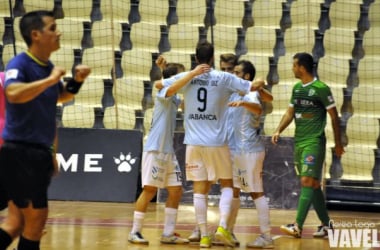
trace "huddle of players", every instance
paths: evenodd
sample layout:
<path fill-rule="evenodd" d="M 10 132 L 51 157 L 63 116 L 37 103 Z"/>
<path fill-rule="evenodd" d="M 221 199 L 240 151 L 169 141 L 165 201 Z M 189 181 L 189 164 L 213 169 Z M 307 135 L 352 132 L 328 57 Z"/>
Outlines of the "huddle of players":
<path fill-rule="evenodd" d="M 240 61 L 234 54 L 223 54 L 220 58 L 220 71 L 213 70 L 214 48 L 209 42 L 197 46 L 196 54 L 199 65 L 191 71 L 183 73 L 184 67 L 179 64 L 167 64 L 162 56 L 155 62 L 163 71 L 164 79 L 155 83 L 158 90 L 153 114 L 152 125 L 144 150 L 142 161 L 142 182 L 143 190 L 136 203 L 132 229 L 128 238 L 131 243 L 150 244 L 141 233 L 146 210 L 149 203 L 159 188 L 168 188 L 168 198 L 166 202 L 164 226 L 161 243 L 172 244 L 185 244 L 191 242 L 199 242 L 201 248 L 209 248 L 212 244 L 234 246 L 240 245 L 233 232 L 240 205 L 239 191 L 249 192 L 254 201 L 258 213 L 261 235 L 247 245 L 247 247 L 273 248 L 274 245 L 270 235 L 269 206 L 264 194 L 261 174 L 265 155 L 265 149 L 260 136 L 260 116 L 262 112 L 262 101 L 272 101 L 272 96 L 264 87 L 264 80 L 254 80 L 256 71 L 252 63 L 244 60 Z M 193 181 L 194 205 L 197 225 L 189 239 L 182 238 L 174 232 L 177 216 L 178 207 L 182 193 L 182 178 L 171 140 L 174 132 L 176 110 L 180 102 L 177 97 L 176 92 L 183 92 L 185 105 L 185 117 L 206 111 L 209 116 L 218 115 L 217 121 L 201 121 L 194 119 L 185 121 L 186 166 L 187 179 Z M 207 229 L 207 196 L 211 185 L 217 182 L 221 188 L 219 227 L 211 237 Z M 152 172 L 159 176 L 152 177 Z"/>
<path fill-rule="evenodd" d="M 128 239 L 132 243 L 149 244 L 141 233 L 142 226 L 147 204 L 158 187 L 166 187 L 169 191 L 169 196 L 166 202 L 164 230 L 161 239 L 161 243 L 182 244 L 197 240 L 201 248 L 209 248 L 214 243 L 233 247 L 240 244 L 234 235 L 233 230 L 240 204 L 239 191 L 248 192 L 254 201 L 257 212 L 261 235 L 246 245 L 252 248 L 275 248 L 270 234 L 269 211 L 268 203 L 263 191 L 262 172 L 265 150 L 260 134 L 260 116 L 263 112 L 262 103 L 272 101 L 273 97 L 265 88 L 265 82 L 260 79 L 253 80 L 256 72 L 252 63 L 245 61 L 236 62 L 236 58 L 230 55 L 232 61 L 228 62 L 229 55 L 221 55 L 220 71 L 211 68 L 214 62 L 214 46 L 206 41 L 197 44 L 196 53 L 197 66 L 191 71 L 178 73 L 178 67 L 175 75 L 154 83 L 159 90 L 156 100 L 165 100 L 172 104 L 179 102 L 169 99 L 175 97 L 177 92 L 182 92 L 184 99 L 186 160 L 186 178 L 193 183 L 193 201 L 196 223 L 196 228 L 187 240 L 174 233 L 181 190 L 181 173 L 175 156 L 171 138 L 163 142 L 164 137 L 173 138 L 174 116 L 169 117 L 165 111 L 157 112 L 156 107 L 153 112 L 161 115 L 153 116 L 152 129 L 148 139 L 155 147 L 145 147 L 142 162 L 143 182 L 143 191 L 136 204 L 133 227 Z M 326 237 L 328 229 L 333 229 L 326 207 L 322 190 L 320 185 L 326 146 L 325 126 L 327 113 L 329 114 L 334 132 L 335 152 L 339 158 L 345 152 L 340 140 L 339 119 L 334 99 L 329 87 L 313 75 L 314 61 L 312 55 L 305 53 L 298 53 L 293 56 L 293 73 L 300 81 L 294 85 L 289 105 L 278 126 L 272 136 L 272 143 L 277 144 L 281 133 L 294 120 L 296 125 L 295 134 L 295 168 L 301 184 L 301 191 L 298 203 L 296 219 L 294 223 L 281 226 L 282 232 L 297 238 L 301 237 L 304 222 L 312 204 L 321 223 L 313 237 Z M 211 185 L 217 182 L 220 184 L 219 224 L 212 237 L 208 231 L 207 218 L 207 200 Z M 166 125 L 157 130 L 160 119 L 166 119 Z M 179 191 L 171 197 L 170 190 L 174 188 Z M 233 71 L 233 75 L 222 70 Z M 155 179 L 163 180 L 155 184 Z"/>

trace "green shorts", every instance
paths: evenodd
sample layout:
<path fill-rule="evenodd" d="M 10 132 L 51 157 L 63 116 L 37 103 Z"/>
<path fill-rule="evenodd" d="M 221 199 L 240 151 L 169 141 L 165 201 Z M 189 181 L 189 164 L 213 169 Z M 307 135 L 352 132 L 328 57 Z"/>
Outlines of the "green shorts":
<path fill-rule="evenodd" d="M 323 167 L 325 160 L 326 147 L 325 143 L 312 143 L 314 144 L 302 145 L 297 145 L 296 143 L 294 155 L 295 164 L 295 168 L 298 176 L 307 176 L 312 177 L 316 179 L 321 180 Z"/>

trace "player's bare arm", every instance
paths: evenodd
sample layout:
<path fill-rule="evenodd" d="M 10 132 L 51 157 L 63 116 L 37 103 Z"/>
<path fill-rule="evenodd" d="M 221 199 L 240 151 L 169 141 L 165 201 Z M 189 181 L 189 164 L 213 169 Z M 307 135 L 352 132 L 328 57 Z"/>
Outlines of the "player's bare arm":
<path fill-rule="evenodd" d="M 270 92 L 266 89 L 263 87 L 258 90 L 262 101 L 265 102 L 271 102 L 273 101 L 273 97 L 271 93 L 272 92 Z"/>
<path fill-rule="evenodd" d="M 162 72 L 166 67 L 167 63 L 165 58 L 161 55 L 160 55 L 155 62 L 156 64 L 160 69 Z M 161 78 L 160 80 L 156 80 L 153 85 L 156 89 L 161 90 L 164 86 Z"/>
<path fill-rule="evenodd" d="M 339 122 L 339 118 L 336 107 L 334 107 L 327 110 L 330 116 L 333 129 L 335 144 L 335 153 L 337 157 L 341 157 L 345 151 L 343 146 L 341 142 L 341 136 Z"/>
<path fill-rule="evenodd" d="M 160 69 L 162 71 L 166 68 L 167 64 L 167 62 L 165 58 L 161 55 L 156 59 L 155 64 L 156 62 L 156 64 Z"/>
<path fill-rule="evenodd" d="M 190 71 L 185 75 L 181 78 L 176 81 L 169 87 L 167 91 L 166 96 L 171 96 L 177 93 L 177 91 L 183 87 L 195 77 L 204 73 L 206 73 L 210 71 L 210 66 L 207 64 L 201 64 L 197 66 L 192 70 Z"/>
<path fill-rule="evenodd" d="M 273 144 L 277 144 L 278 141 L 281 133 L 284 129 L 285 130 L 292 121 L 294 117 L 294 108 L 292 107 L 288 107 L 287 111 L 286 111 L 281 120 L 278 127 L 277 128 L 273 134 L 271 140 Z"/>
<path fill-rule="evenodd" d="M 9 102 L 12 103 L 25 103 L 31 101 L 52 85 L 59 83 L 61 78 L 65 75 L 66 72 L 64 68 L 60 67 L 54 67 L 50 75 L 46 78 L 30 83 L 13 83 L 8 85 L 5 90 L 5 93 Z"/>
<path fill-rule="evenodd" d="M 159 90 L 161 90 L 164 86 L 162 80 L 156 80 L 154 83 L 154 87 Z"/>
<path fill-rule="evenodd" d="M 273 97 L 271 93 L 266 89 L 265 88 L 265 81 L 261 78 L 256 78 L 252 83 L 251 87 L 251 91 L 258 91 L 260 95 L 262 101 L 267 102 L 271 102 L 273 101 Z"/>
<path fill-rule="evenodd" d="M 249 90 L 253 91 L 257 91 L 265 86 L 265 81 L 261 78 L 257 78 L 253 80 L 251 84 L 251 89 Z"/>
<path fill-rule="evenodd" d="M 76 74 L 73 76 L 75 81 L 77 82 L 81 82 L 85 81 L 85 80 L 91 72 L 91 70 L 89 66 L 85 65 L 77 65 L 74 70 L 74 74 Z"/>

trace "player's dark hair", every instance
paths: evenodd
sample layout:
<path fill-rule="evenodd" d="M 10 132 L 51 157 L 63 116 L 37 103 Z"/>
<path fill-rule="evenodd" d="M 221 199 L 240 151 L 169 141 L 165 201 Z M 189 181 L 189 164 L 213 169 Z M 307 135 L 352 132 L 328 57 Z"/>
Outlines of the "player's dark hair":
<path fill-rule="evenodd" d="M 165 66 L 167 67 L 162 71 L 163 78 L 165 79 L 175 75 L 181 72 L 185 71 L 185 68 L 183 64 L 177 63 L 169 63 Z"/>
<path fill-rule="evenodd" d="M 31 36 L 31 32 L 34 30 L 40 30 L 40 31 L 44 28 L 45 24 L 42 18 L 46 16 L 53 17 L 54 19 L 54 15 L 52 11 L 42 10 L 36 10 L 38 11 L 33 11 L 29 12 L 22 16 L 22 17 L 19 24 L 19 28 L 22 36 L 28 47 L 31 45 L 32 41 Z"/>
<path fill-rule="evenodd" d="M 242 67 L 243 74 L 250 74 L 250 76 L 249 80 L 251 81 L 255 78 L 256 70 L 254 66 L 250 61 L 245 60 L 241 60 L 239 61 L 238 61 L 237 65 L 241 65 Z"/>
<path fill-rule="evenodd" d="M 297 59 L 297 62 L 299 66 L 303 66 L 306 70 L 308 73 L 313 74 L 314 65 L 314 61 L 312 56 L 309 54 L 305 52 L 300 52 L 302 53 L 296 53 L 293 57 L 293 59 Z"/>
<path fill-rule="evenodd" d="M 201 42 L 197 44 L 196 51 L 196 57 L 198 61 L 198 63 L 202 64 L 203 63 L 210 64 L 214 55 L 214 46 L 210 43 L 206 41 L 201 41 Z"/>

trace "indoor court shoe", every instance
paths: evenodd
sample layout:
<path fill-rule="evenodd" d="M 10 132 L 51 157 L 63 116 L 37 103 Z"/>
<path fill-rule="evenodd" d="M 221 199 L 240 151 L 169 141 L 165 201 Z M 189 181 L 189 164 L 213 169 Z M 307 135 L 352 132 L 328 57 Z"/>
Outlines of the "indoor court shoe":
<path fill-rule="evenodd" d="M 221 226 L 218 226 L 217 230 L 214 236 L 215 238 L 215 240 L 220 241 L 224 243 L 224 245 L 232 247 L 236 246 L 235 245 L 233 239 L 230 232 Z"/>
<path fill-rule="evenodd" d="M 140 232 L 135 232 L 137 233 L 130 233 L 128 239 L 129 242 L 135 244 L 139 244 L 148 245 L 149 243 L 149 241 L 145 239 L 144 238 L 141 234 Z"/>
<path fill-rule="evenodd" d="M 217 246 L 223 246 L 225 245 L 224 242 L 221 241 L 217 239 L 216 240 L 215 233 L 212 237 L 211 235 L 211 239 L 212 245 Z"/>
<path fill-rule="evenodd" d="M 212 244 L 211 241 L 211 237 L 209 236 L 203 236 L 200 241 L 200 248 L 210 248 Z"/>
<path fill-rule="evenodd" d="M 292 236 L 296 238 L 301 238 L 302 231 L 298 226 L 295 222 L 294 224 L 281 225 L 280 230 L 288 235 Z"/>
<path fill-rule="evenodd" d="M 164 244 L 188 244 L 189 242 L 189 240 L 184 238 L 179 237 L 179 234 L 173 233 L 175 234 L 173 234 L 169 236 L 162 235 L 161 238 L 160 242 Z"/>
<path fill-rule="evenodd" d="M 201 235 L 200 230 L 198 230 L 194 229 L 192 232 L 192 233 L 188 238 L 189 241 L 192 242 L 200 242 L 201 238 Z"/>
<path fill-rule="evenodd" d="M 273 239 L 270 238 L 265 236 L 266 235 L 260 235 L 260 236 L 256 238 L 253 242 L 247 243 L 247 248 L 251 248 L 266 249 L 270 249 L 274 248 L 274 243 Z"/>
<path fill-rule="evenodd" d="M 320 225 L 319 227 L 318 225 L 317 231 L 313 233 L 313 237 L 318 238 L 323 238 L 328 236 L 328 229 L 332 229 L 333 231 L 333 227 L 331 224 L 330 226 Z"/>
<path fill-rule="evenodd" d="M 225 243 L 221 241 L 216 239 L 215 237 L 216 236 L 212 237 L 212 245 L 219 246 L 224 246 L 225 244 Z M 239 241 L 234 234 L 235 233 L 231 233 L 232 239 L 234 243 L 235 247 L 239 247 L 240 246 L 240 242 Z"/>

